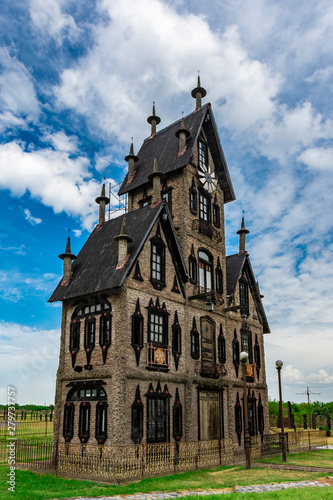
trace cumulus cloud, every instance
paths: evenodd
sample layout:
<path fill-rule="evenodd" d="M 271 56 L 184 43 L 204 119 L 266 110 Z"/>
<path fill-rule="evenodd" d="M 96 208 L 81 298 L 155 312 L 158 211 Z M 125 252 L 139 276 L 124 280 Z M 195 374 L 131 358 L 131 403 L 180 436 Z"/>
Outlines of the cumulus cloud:
<path fill-rule="evenodd" d="M 25 123 L 31 121 L 35 123 L 40 113 L 40 106 L 36 94 L 31 76 L 23 63 L 19 61 L 15 55 L 11 55 L 9 51 L 6 47 L 0 47 L 0 130 L 2 131 L 10 127 L 16 127 L 18 126 L 25 127 Z"/>
<path fill-rule="evenodd" d="M 306 150 L 299 155 L 298 160 L 302 162 L 310 168 L 316 170 L 333 171 L 333 148 L 323 148 L 317 147 L 319 148 L 310 148 Z"/>
<path fill-rule="evenodd" d="M 8 384 L 16 388 L 16 403 L 21 404 L 28 404 L 33 401 L 39 404 L 51 404 L 54 400 L 54 394 L 56 370 L 58 366 L 60 334 L 59 330 L 40 330 L 15 323 L 11 323 L 0 321 L 0 347 L 2 354 L 2 360 L 0 370 L 0 374 L 4 389 L 0 395 L 1 400 L 4 404 L 6 400 L 6 388 Z M 15 371 L 11 368 L 15 365 Z M 38 385 L 38 391 L 35 390 Z"/>
<path fill-rule="evenodd" d="M 72 16 L 62 11 L 62 8 L 66 5 L 65 2 L 57 0 L 30 0 L 30 16 L 35 26 L 46 34 L 55 38 L 60 45 L 63 36 L 76 37 L 78 29 Z"/>

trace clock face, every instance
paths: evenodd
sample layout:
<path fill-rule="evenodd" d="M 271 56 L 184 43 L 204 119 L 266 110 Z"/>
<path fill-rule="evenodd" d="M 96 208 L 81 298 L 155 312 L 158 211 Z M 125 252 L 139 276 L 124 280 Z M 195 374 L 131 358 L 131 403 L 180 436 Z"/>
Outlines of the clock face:
<path fill-rule="evenodd" d="M 202 184 L 204 189 L 205 189 L 210 193 L 214 192 L 217 188 L 217 181 L 215 175 L 215 173 L 211 171 L 210 166 L 202 165 L 199 169 L 199 179 Z"/>

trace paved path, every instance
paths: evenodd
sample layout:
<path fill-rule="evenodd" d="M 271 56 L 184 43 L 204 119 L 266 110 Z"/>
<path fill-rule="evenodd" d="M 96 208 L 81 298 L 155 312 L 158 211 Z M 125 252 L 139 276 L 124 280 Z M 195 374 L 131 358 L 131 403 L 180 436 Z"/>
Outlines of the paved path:
<path fill-rule="evenodd" d="M 286 463 L 287 464 L 278 464 L 266 463 L 256 462 L 252 464 L 252 465 L 256 467 L 269 468 L 284 470 L 306 471 L 311 472 L 325 472 L 333 475 L 333 468 L 324 467 L 302 466 L 290 464 Z"/>

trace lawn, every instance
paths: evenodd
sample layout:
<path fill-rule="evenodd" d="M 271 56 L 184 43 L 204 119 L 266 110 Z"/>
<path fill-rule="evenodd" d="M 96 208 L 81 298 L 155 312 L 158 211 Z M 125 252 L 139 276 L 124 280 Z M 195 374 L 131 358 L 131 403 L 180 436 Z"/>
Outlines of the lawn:
<path fill-rule="evenodd" d="M 333 449 L 327 450 L 316 450 L 308 452 L 304 452 L 292 454 L 287 455 L 287 460 L 288 464 L 306 466 L 321 467 L 325 467 L 333 469 Z M 259 460 L 261 462 L 267 463 L 282 464 L 282 455 L 272 457 L 268 458 Z"/>
<path fill-rule="evenodd" d="M 151 478 L 121 486 L 109 485 L 87 481 L 68 479 L 51 474 L 41 474 L 25 470 L 16 470 L 16 490 L 14 496 L 12 492 L 8 491 L 6 486 L 8 467 L 0 466 L 0 473 L 0 499 L 5 500 L 12 498 L 16 500 L 46 500 L 60 498 L 68 498 L 78 496 L 91 497 L 145 493 L 157 491 L 166 491 L 204 490 L 208 489 L 217 490 L 231 488 L 235 483 L 239 486 L 270 483 L 278 483 L 290 481 L 310 480 L 325 477 L 325 473 L 313 473 L 297 471 L 287 471 L 270 469 L 254 468 L 250 470 L 237 466 L 226 466 L 215 469 L 207 469 L 199 471 L 195 471 L 158 478 Z M 259 498 L 278 498 L 275 491 L 272 496 L 266 496 L 262 493 Z M 237 495 L 224 495 L 223 499 L 232 498 Z M 324 493 L 327 488 L 320 488 L 320 493 Z M 302 492 L 302 498 L 317 498 L 315 497 L 306 497 Z M 333 490 L 327 487 L 331 496 Z M 252 498 L 248 494 L 246 498 Z M 323 496 L 319 498 L 327 498 Z"/>

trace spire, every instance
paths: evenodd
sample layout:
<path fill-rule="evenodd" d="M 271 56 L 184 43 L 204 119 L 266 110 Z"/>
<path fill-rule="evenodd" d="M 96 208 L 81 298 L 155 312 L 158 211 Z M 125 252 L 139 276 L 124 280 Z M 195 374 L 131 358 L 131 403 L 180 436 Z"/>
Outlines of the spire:
<path fill-rule="evenodd" d="M 148 179 L 153 183 L 152 204 L 155 204 L 159 202 L 161 198 L 162 182 L 164 178 L 164 174 L 158 170 L 158 167 L 157 158 L 154 158 L 153 167 L 153 172 L 148 175 Z"/>
<path fill-rule="evenodd" d="M 160 117 L 157 116 L 155 110 L 155 102 L 153 102 L 152 115 L 147 118 L 147 121 L 150 125 L 151 123 L 151 138 L 155 133 L 156 135 L 156 127 L 160 122 L 161 121 Z"/>
<path fill-rule="evenodd" d="M 129 244 L 132 240 L 132 236 L 131 238 L 127 233 L 127 228 L 126 217 L 124 214 L 122 221 L 121 229 L 119 235 L 114 236 L 114 240 L 118 242 L 118 259 L 117 268 L 119 268 L 123 265 L 128 253 L 128 242 Z"/>
<path fill-rule="evenodd" d="M 192 97 L 196 99 L 196 111 L 200 109 L 201 109 L 201 99 L 206 96 L 206 91 L 201 85 L 199 71 L 198 74 L 197 87 L 193 89 L 191 93 Z"/>
<path fill-rule="evenodd" d="M 72 271 L 71 266 L 72 260 L 76 259 L 76 255 L 75 255 L 71 253 L 70 237 L 69 235 L 67 241 L 66 246 L 65 253 L 59 255 L 59 258 L 63 260 L 63 280 L 64 282 L 68 280 L 71 276 L 72 275 Z M 69 228 L 69 232 L 70 234 L 70 230 Z"/>
<path fill-rule="evenodd" d="M 110 198 L 105 196 L 105 183 L 103 183 L 101 193 L 101 195 L 95 199 L 95 203 L 99 204 L 99 225 L 101 225 L 105 223 L 105 209 L 106 205 L 110 203 Z"/>
<path fill-rule="evenodd" d="M 178 139 L 179 137 L 179 149 L 178 156 L 182 154 L 185 150 L 186 146 L 186 141 L 189 136 L 190 136 L 190 132 L 186 129 L 184 118 L 182 115 L 180 126 L 180 127 L 176 132 L 175 134 Z"/>
<path fill-rule="evenodd" d="M 239 254 L 241 254 L 245 253 L 246 241 L 246 234 L 250 233 L 248 232 L 250 231 L 245 228 L 244 214 L 244 210 L 243 213 L 241 225 L 241 229 L 237 231 L 237 235 L 238 233 L 240 235 L 239 244 Z"/>
<path fill-rule="evenodd" d="M 139 159 L 134 153 L 133 140 L 133 136 L 132 138 L 132 142 L 131 142 L 129 154 L 125 157 L 125 161 L 129 162 L 128 163 L 128 181 L 130 181 L 134 173 L 134 170 L 135 164 L 138 160 Z"/>

